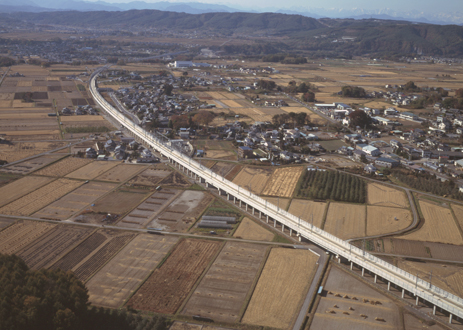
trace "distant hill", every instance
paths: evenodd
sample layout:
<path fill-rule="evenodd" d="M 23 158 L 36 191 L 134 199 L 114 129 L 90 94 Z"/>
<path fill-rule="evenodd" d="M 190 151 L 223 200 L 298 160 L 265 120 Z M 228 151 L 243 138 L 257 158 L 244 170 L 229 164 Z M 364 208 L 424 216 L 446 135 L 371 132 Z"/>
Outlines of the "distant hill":
<path fill-rule="evenodd" d="M 131 10 L 127 11 L 99 11 L 85 12 L 71 11 L 32 13 L 16 13 L 0 16 L 0 25 L 4 19 L 14 19 L 27 23 L 102 28 L 134 31 L 152 28 L 161 29 L 165 28 L 180 31 L 192 30 L 219 33 L 229 36 L 237 33 L 242 34 L 287 37 L 283 45 L 276 47 L 260 47 L 260 53 L 271 53 L 289 49 L 314 52 L 323 56 L 346 56 L 370 54 L 375 56 L 420 54 L 456 57 L 463 57 L 463 27 L 455 25 L 436 25 L 395 20 L 363 19 L 364 20 L 323 18 L 317 19 L 303 16 L 273 13 L 235 13 L 221 12 L 198 14 L 191 14 L 153 10 Z M 224 51 L 239 53 L 240 47 L 224 47 Z M 266 44 L 273 44 L 269 38 Z M 250 48 L 248 53 L 253 53 Z"/>

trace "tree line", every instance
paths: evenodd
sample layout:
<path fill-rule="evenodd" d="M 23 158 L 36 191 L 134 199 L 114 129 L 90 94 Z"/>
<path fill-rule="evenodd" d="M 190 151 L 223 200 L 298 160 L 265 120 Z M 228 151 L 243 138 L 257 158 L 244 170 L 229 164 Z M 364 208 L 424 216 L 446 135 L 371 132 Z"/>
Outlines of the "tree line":
<path fill-rule="evenodd" d="M 357 177 L 344 173 L 336 171 L 306 171 L 301 178 L 301 183 L 297 192 L 297 197 L 301 197 L 313 199 L 319 199 L 360 203 L 365 203 L 366 195 L 366 186 L 365 181 Z"/>
<path fill-rule="evenodd" d="M 164 330 L 168 328 L 168 322 L 164 317 L 156 316 L 148 318 L 123 310 L 119 311 L 93 307 L 89 306 L 87 289 L 81 281 L 71 272 L 65 272 L 61 270 L 30 270 L 25 262 L 17 256 L 13 255 L 0 254 L 0 330 L 78 330 L 82 329 L 91 330 Z"/>
<path fill-rule="evenodd" d="M 405 174 L 398 170 L 394 170 L 392 175 L 396 177 L 399 180 L 407 185 L 411 188 L 431 193 L 437 195 L 450 197 L 459 200 L 463 200 L 463 194 L 459 192 L 458 186 L 451 180 L 444 182 L 436 178 L 432 175 L 427 173 L 419 174 Z"/>

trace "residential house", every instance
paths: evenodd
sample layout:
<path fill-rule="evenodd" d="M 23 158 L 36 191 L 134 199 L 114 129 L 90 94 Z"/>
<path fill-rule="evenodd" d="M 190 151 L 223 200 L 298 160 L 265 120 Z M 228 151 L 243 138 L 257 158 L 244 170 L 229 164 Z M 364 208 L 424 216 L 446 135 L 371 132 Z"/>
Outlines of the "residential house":
<path fill-rule="evenodd" d="M 382 167 L 391 168 L 398 167 L 400 163 L 399 161 L 393 159 L 382 157 L 379 158 L 375 160 L 375 165 L 379 166 L 377 167 Z"/>

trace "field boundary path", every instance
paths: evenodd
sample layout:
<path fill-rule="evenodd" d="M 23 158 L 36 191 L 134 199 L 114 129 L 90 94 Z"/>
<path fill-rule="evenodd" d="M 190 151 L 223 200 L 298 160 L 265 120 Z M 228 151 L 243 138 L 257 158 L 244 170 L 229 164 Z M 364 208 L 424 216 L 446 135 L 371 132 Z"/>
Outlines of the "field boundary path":
<path fill-rule="evenodd" d="M 48 151 L 38 154 L 28 157 L 6 164 L 2 166 L 0 164 L 0 168 L 5 168 L 11 165 L 12 165 L 26 161 L 32 159 L 49 154 L 54 153 L 57 151 L 62 150 L 81 143 L 86 141 L 88 139 L 82 139 L 77 142 L 73 143 L 69 143 L 69 144 L 62 147 L 61 147 Z"/>
<path fill-rule="evenodd" d="M 363 269 L 368 271 L 401 288 L 409 294 L 416 296 L 417 300 L 420 298 L 449 313 L 449 320 L 451 324 L 453 315 L 463 319 L 463 299 L 431 284 L 371 254 L 364 251 L 329 233 L 311 225 L 286 211 L 279 209 L 264 199 L 236 185 L 208 169 L 203 167 L 193 159 L 177 150 L 167 143 L 164 136 L 149 133 L 139 126 L 130 121 L 103 98 L 97 89 L 96 78 L 99 73 L 107 68 L 103 66 L 94 72 L 90 80 L 90 91 L 95 100 L 105 111 L 122 125 L 132 132 L 135 137 L 146 142 L 154 149 L 168 158 L 172 164 L 178 167 L 188 174 L 197 178 L 208 186 L 212 186 L 233 199 L 245 204 L 252 209 L 253 213 L 257 210 L 260 218 L 263 214 L 281 225 L 296 231 L 299 236 L 303 237 L 334 254 L 339 260 L 344 259 L 353 267 L 354 263 Z"/>
<path fill-rule="evenodd" d="M 413 216 L 413 220 L 411 224 L 408 227 L 398 231 L 385 234 L 381 234 L 369 236 L 354 238 L 346 240 L 347 242 L 351 242 L 357 240 L 364 239 L 366 239 L 364 240 L 377 238 L 384 237 L 401 234 L 413 229 L 417 226 L 419 219 L 415 204 L 409 190 L 405 190 L 408 197 Z M 373 254 L 377 255 L 377 252 Z"/>

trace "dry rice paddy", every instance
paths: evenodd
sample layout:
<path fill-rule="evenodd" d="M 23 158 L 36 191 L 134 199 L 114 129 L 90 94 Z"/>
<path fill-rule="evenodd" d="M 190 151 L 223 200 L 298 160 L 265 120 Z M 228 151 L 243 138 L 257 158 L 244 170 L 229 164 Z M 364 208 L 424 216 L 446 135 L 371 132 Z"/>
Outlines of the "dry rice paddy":
<path fill-rule="evenodd" d="M 39 210 L 75 189 L 84 183 L 83 182 L 69 179 L 58 179 L 22 197 L 0 208 L 0 214 L 19 215 L 24 216 L 29 215 Z"/>
<path fill-rule="evenodd" d="M 412 216 L 411 212 L 407 209 L 394 208 L 390 207 L 377 206 L 373 206 L 367 205 L 367 230 L 366 235 L 369 236 L 384 234 L 395 232 L 407 228 L 412 222 Z"/>
<path fill-rule="evenodd" d="M 68 157 L 59 161 L 36 172 L 35 174 L 48 176 L 59 177 L 64 176 L 92 162 L 90 159 L 70 157 Z"/>
<path fill-rule="evenodd" d="M 312 278 L 316 268 L 315 264 L 319 258 L 316 255 L 306 250 L 294 250 L 274 248 L 271 252 L 265 265 L 242 321 L 246 323 L 277 328 L 288 328 L 291 324 L 300 306 L 311 283 Z"/>
<path fill-rule="evenodd" d="M 258 224 L 248 218 L 244 218 L 241 222 L 238 228 L 235 232 L 233 236 L 236 237 L 248 240 L 267 241 L 272 241 L 274 237 L 274 234 Z"/>
<path fill-rule="evenodd" d="M 273 170 L 269 169 L 249 167 L 244 167 L 238 174 L 232 182 L 248 190 L 250 190 L 256 194 L 261 194 L 269 179 L 271 175 Z"/>
<path fill-rule="evenodd" d="M 145 166 L 135 165 L 121 164 L 109 170 L 103 174 L 96 178 L 96 180 L 108 181 L 117 182 L 123 182 L 129 179 L 136 174 L 147 167 Z"/>
<path fill-rule="evenodd" d="M 292 199 L 290 207 L 288 212 L 302 219 L 311 224 L 313 218 L 313 225 L 320 228 L 322 225 L 326 207 L 327 203 L 322 202 L 318 202 L 306 200 Z"/>
<path fill-rule="evenodd" d="M 267 195 L 285 197 L 291 197 L 296 186 L 298 180 L 302 172 L 303 167 L 288 167 L 286 168 L 279 168 L 274 171 L 272 175 L 268 181 L 266 186 L 262 193 L 263 195 Z"/>
<path fill-rule="evenodd" d="M 65 176 L 71 178 L 87 180 L 91 180 L 99 176 L 105 172 L 111 169 L 121 163 L 117 161 L 112 161 L 108 162 L 104 161 L 95 161 L 76 170 Z"/>
<path fill-rule="evenodd" d="M 401 239 L 416 240 L 460 245 L 463 244 L 463 240 L 458 227 L 450 209 L 427 202 L 420 201 L 420 207 L 425 220 L 425 221 L 422 227 L 411 234 L 400 236 Z"/>
<path fill-rule="evenodd" d="M 7 185 L 0 188 L 0 206 L 5 205 L 44 185 L 50 182 L 53 179 L 49 178 L 32 176 L 26 176 Z"/>
<path fill-rule="evenodd" d="M 366 222 L 365 224 L 366 209 L 364 205 L 359 205 L 339 203 L 330 203 L 324 228 L 324 230 L 341 239 L 350 239 L 365 236 Z"/>
<path fill-rule="evenodd" d="M 408 208 L 409 206 L 408 199 L 406 195 L 403 191 L 385 186 L 380 184 L 372 183 L 368 183 L 368 204 L 376 205 L 381 206 L 388 206 Z"/>

